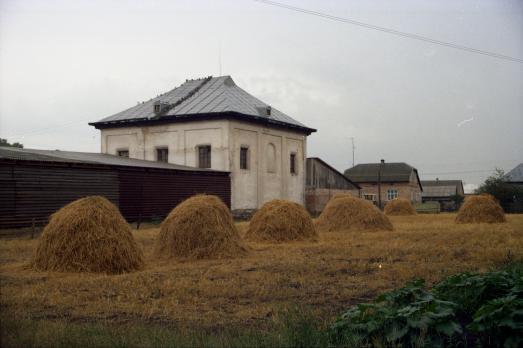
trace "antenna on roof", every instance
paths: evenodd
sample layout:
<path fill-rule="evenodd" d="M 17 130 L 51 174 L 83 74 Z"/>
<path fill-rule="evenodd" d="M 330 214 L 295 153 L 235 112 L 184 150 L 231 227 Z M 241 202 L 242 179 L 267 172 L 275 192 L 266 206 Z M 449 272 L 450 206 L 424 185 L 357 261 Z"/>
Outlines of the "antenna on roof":
<path fill-rule="evenodd" d="M 222 76 L 222 69 L 221 52 L 221 41 L 219 41 L 218 59 L 219 63 L 219 76 Z"/>

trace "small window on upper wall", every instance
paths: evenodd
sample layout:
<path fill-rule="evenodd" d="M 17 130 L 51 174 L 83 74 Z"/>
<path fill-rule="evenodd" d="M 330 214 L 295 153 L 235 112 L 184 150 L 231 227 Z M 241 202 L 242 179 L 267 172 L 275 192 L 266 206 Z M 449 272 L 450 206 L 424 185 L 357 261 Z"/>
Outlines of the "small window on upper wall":
<path fill-rule="evenodd" d="M 127 149 L 123 150 L 119 150 L 117 151 L 117 155 L 120 157 L 127 157 L 128 159 L 129 155 L 129 150 Z"/>
<path fill-rule="evenodd" d="M 248 160 L 249 160 L 248 151 L 248 147 L 246 147 L 242 146 L 240 149 L 240 169 L 244 169 L 245 170 L 249 169 L 249 165 Z"/>
<path fill-rule="evenodd" d="M 159 162 L 163 162 L 167 163 L 168 161 L 168 148 L 158 148 L 156 149 L 157 161 Z"/>
<path fill-rule="evenodd" d="M 290 156 L 290 173 L 293 174 L 297 174 L 297 172 L 296 153 L 291 153 Z"/>
<path fill-rule="evenodd" d="M 211 147 L 212 146 L 208 145 L 197 146 L 198 154 L 198 167 L 201 168 L 211 168 Z"/>

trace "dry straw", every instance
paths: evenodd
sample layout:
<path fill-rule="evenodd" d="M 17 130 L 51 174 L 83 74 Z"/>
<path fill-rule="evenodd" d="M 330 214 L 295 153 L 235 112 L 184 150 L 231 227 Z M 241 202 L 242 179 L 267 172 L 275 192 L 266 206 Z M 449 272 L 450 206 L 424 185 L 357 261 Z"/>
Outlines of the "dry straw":
<path fill-rule="evenodd" d="M 256 213 L 251 220 L 245 238 L 251 240 L 277 243 L 282 242 L 303 240 L 316 241 L 317 235 L 312 219 L 304 207 L 294 202 L 283 200 L 273 200 L 264 204 Z"/>
<path fill-rule="evenodd" d="M 317 220 L 317 227 L 322 230 L 326 231 L 347 230 L 393 230 L 393 227 L 389 219 L 376 207 L 371 202 L 349 195 L 336 195 L 330 200 Z"/>
<path fill-rule="evenodd" d="M 143 255 L 132 235 L 130 227 L 120 213 L 117 207 L 103 197 L 97 196 L 90 196 L 75 201 L 65 206 L 52 215 L 50 221 L 43 231 L 36 250 L 32 260 L 32 266 L 37 270 L 72 272 L 123 273 L 143 268 Z"/>
<path fill-rule="evenodd" d="M 227 258 L 245 255 L 248 250 L 243 244 L 228 208 L 218 197 L 211 195 L 196 195 L 184 201 L 174 208 L 162 223 L 156 247 L 157 255 L 165 257 L 174 257 L 195 259 L 218 258 Z"/>
<path fill-rule="evenodd" d="M 493 196 L 489 195 L 474 195 L 466 198 L 465 201 L 459 210 L 455 220 L 456 223 L 498 223 L 506 221 L 504 212 L 502 208 Z"/>
<path fill-rule="evenodd" d="M 416 211 L 410 201 L 404 198 L 397 198 L 390 201 L 385 205 L 384 211 L 386 215 L 396 216 L 415 215 Z"/>

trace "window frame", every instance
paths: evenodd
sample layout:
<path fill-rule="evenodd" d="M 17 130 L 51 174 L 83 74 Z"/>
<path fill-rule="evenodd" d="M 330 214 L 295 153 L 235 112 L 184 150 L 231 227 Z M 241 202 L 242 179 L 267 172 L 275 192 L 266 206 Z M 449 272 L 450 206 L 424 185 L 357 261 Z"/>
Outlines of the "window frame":
<path fill-rule="evenodd" d="M 363 196 L 364 199 L 370 201 L 375 202 L 376 200 L 376 196 L 378 195 L 369 193 L 364 193 Z"/>
<path fill-rule="evenodd" d="M 156 147 L 155 150 L 156 160 L 157 162 L 168 163 L 169 157 L 169 148 L 166 146 L 159 146 L 161 147 Z M 160 153 L 161 151 L 165 151 L 165 160 L 160 160 Z"/>
<path fill-rule="evenodd" d="M 196 153 L 197 167 L 203 169 L 210 169 L 212 166 L 212 148 L 211 144 L 201 144 L 196 146 Z M 209 148 L 207 149 L 209 150 L 207 154 L 208 158 L 204 160 L 209 163 L 205 163 L 206 165 L 208 164 L 208 166 L 203 166 L 202 163 L 202 158 L 201 153 L 200 151 L 205 148 Z"/>
<path fill-rule="evenodd" d="M 391 201 L 399 197 L 398 190 L 393 188 L 389 188 L 391 189 L 387 189 L 387 200 Z"/>
<path fill-rule="evenodd" d="M 289 166 L 290 174 L 293 175 L 298 175 L 297 157 L 297 153 L 295 152 L 291 152 L 289 156 Z"/>
<path fill-rule="evenodd" d="M 240 148 L 240 153 L 239 164 L 240 170 L 249 170 L 250 168 L 250 161 L 249 146 L 245 145 L 241 145 Z M 243 158 L 243 154 L 244 156 L 246 158 Z"/>
<path fill-rule="evenodd" d="M 126 158 L 130 158 L 130 153 L 129 148 L 121 148 L 116 150 L 116 155 L 119 157 Z M 126 156 L 122 155 L 123 152 L 126 152 L 127 154 Z"/>

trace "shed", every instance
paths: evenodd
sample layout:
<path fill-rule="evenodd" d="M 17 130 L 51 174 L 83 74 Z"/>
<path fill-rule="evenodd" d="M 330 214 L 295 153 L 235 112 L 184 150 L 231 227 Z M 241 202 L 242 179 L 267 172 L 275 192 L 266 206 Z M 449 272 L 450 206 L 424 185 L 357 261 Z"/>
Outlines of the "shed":
<path fill-rule="evenodd" d="M 312 157 L 306 159 L 306 208 L 313 214 L 317 214 L 321 212 L 331 197 L 337 194 L 349 194 L 360 197 L 360 186 L 349 179 L 333 167 L 321 159 L 316 157 Z"/>
<path fill-rule="evenodd" d="M 440 180 L 438 179 L 434 180 L 428 180 L 420 181 L 424 189 L 422 193 L 422 202 L 439 202 L 443 211 L 456 211 L 459 207 L 459 201 L 458 196 L 463 197 L 465 196 L 464 192 L 463 183 L 461 180 Z"/>
<path fill-rule="evenodd" d="M 0 228 L 9 228 L 29 226 L 33 223 L 45 223 L 53 212 L 72 201 L 88 195 L 102 195 L 117 205 L 125 218 L 129 221 L 160 219 L 164 217 L 181 201 L 194 194 L 203 193 L 218 195 L 230 208 L 231 194 L 229 172 L 196 168 L 159 162 L 132 159 L 97 153 L 26 149 L 0 147 Z"/>

